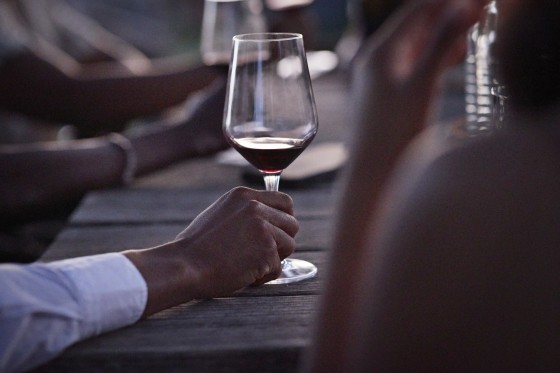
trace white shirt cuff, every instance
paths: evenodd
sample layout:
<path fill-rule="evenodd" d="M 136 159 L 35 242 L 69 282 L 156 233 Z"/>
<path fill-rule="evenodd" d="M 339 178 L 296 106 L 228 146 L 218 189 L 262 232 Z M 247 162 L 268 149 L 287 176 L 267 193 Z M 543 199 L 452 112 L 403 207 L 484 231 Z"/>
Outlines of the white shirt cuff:
<path fill-rule="evenodd" d="M 81 325 L 85 328 L 80 333 L 82 338 L 110 331 L 133 323 L 139 320 L 145 308 L 147 300 L 147 285 L 137 268 L 123 255 L 119 253 L 110 253 L 100 255 L 68 259 L 47 264 L 63 273 L 75 287 L 74 293 L 84 313 L 84 319 L 88 321 Z"/>

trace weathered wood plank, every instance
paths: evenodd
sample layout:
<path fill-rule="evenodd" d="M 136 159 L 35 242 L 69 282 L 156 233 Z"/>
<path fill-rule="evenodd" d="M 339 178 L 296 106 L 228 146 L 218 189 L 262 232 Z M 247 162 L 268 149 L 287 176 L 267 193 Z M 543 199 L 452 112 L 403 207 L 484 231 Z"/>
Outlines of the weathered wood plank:
<path fill-rule="evenodd" d="M 156 372 L 175 373 L 240 373 L 284 373 L 297 372 L 301 351 L 305 348 L 298 346 L 285 346 L 281 348 L 275 348 L 271 349 L 261 348 L 252 349 L 250 354 L 243 350 L 225 351 L 201 351 L 197 355 L 168 353 L 164 351 L 148 351 L 141 354 L 122 352 L 115 356 L 100 354 L 94 354 L 66 360 L 66 357 L 56 360 L 46 366 L 30 371 L 36 373 L 150 373 Z"/>
<path fill-rule="evenodd" d="M 150 247 L 172 240 L 185 228 L 186 224 L 142 224 L 138 225 L 118 225 L 70 226 L 62 231 L 44 255 L 42 260 L 51 260 L 109 252 Z M 296 238 L 298 252 L 324 250 L 329 246 L 331 227 L 330 222 L 325 219 L 300 221 L 300 230 Z"/>
<path fill-rule="evenodd" d="M 121 223 L 172 222 L 185 222 L 193 219 L 228 190 L 174 189 L 142 189 L 115 189 L 92 192 L 87 195 L 71 218 L 71 224 Z M 299 218 L 327 217 L 333 214 L 333 204 L 334 193 L 329 189 L 298 190 L 289 193 L 294 200 L 296 215 Z"/>
<path fill-rule="evenodd" d="M 318 300 L 318 296 L 286 296 L 282 297 L 261 297 L 227 298 L 189 303 L 167 310 L 127 328 L 82 342 L 70 348 L 59 358 L 37 370 L 39 372 L 153 372 L 155 368 L 168 372 L 296 372 L 297 362 L 302 350 L 310 343 L 311 327 Z"/>

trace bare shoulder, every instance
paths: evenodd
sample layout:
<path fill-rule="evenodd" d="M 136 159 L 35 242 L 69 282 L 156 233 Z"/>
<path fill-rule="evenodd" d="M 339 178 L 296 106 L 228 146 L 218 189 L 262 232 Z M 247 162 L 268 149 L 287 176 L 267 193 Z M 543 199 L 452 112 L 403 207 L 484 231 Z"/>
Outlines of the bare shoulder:
<path fill-rule="evenodd" d="M 372 272 L 370 302 L 364 322 L 371 348 L 367 355 L 368 365 L 391 369 L 411 370 L 420 365 L 434 371 L 505 370 L 538 361 L 548 368 L 551 358 L 560 354 L 560 325 L 557 321 L 557 310 L 560 304 L 557 294 L 560 284 L 560 189 L 560 142 L 535 131 L 513 131 L 490 138 L 474 141 L 439 155 L 429 161 L 415 175 L 405 170 L 388 197 L 389 202 L 377 240 L 375 268 Z M 527 339 L 532 341 L 531 350 L 527 350 Z"/>
<path fill-rule="evenodd" d="M 509 217 L 521 212 L 523 218 L 528 211 L 536 209 L 539 201 L 560 207 L 560 189 L 555 181 L 560 179 L 560 134 L 534 129 L 518 129 L 502 132 L 490 137 L 474 139 L 427 160 L 417 173 L 412 184 L 409 188 L 409 202 L 430 197 L 445 203 L 469 211 L 469 206 L 485 205 L 485 211 L 471 212 L 476 214 L 507 213 Z M 408 156 L 414 157 L 414 152 Z"/>
<path fill-rule="evenodd" d="M 542 130 L 522 129 L 503 132 L 491 137 L 468 142 L 429 159 L 415 170 L 404 170 L 393 195 L 396 208 L 394 217 L 396 221 L 419 220 L 408 226 L 421 228 L 430 223 L 446 228 L 436 232 L 439 236 L 448 234 L 450 239 L 481 240 L 474 243 L 479 247 L 486 247 L 490 237 L 504 245 L 518 243 L 533 235 L 532 240 L 552 240 L 560 245 L 560 225 L 543 233 L 543 221 L 560 223 L 560 136 Z M 415 158 L 412 152 L 408 158 Z"/>

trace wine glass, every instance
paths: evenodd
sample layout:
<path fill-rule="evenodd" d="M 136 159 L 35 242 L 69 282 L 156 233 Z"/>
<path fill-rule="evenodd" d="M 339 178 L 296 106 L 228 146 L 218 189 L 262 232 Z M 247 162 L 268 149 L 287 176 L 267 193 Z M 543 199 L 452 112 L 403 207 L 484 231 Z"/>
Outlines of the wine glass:
<path fill-rule="evenodd" d="M 298 157 L 314 138 L 318 128 L 317 113 L 301 34 L 287 33 L 258 33 L 234 36 L 228 80 L 223 129 L 228 142 L 248 161 L 263 174 L 266 190 L 278 191 L 281 172 Z M 288 258 L 282 261 L 282 273 L 279 278 L 268 283 L 277 284 L 289 283 L 313 277 L 317 272 L 316 266 L 309 262 L 297 259 Z"/>
<path fill-rule="evenodd" d="M 205 0 L 204 5 L 201 35 L 200 49 L 202 60 L 206 65 L 215 66 L 229 66 L 232 44 L 232 37 L 237 34 L 266 32 L 266 21 L 263 12 L 263 5 L 261 0 Z"/>

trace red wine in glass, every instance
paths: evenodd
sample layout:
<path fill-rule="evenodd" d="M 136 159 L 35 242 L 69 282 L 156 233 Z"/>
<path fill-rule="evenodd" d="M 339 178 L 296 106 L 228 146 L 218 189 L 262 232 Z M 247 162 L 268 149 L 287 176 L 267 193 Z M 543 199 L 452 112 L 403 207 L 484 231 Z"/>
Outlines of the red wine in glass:
<path fill-rule="evenodd" d="M 246 138 L 229 139 L 232 146 L 249 162 L 256 168 L 264 173 L 277 173 L 282 171 L 290 165 L 303 151 L 312 140 L 312 137 L 304 140 L 300 139 L 273 137 L 244 137 Z"/>

